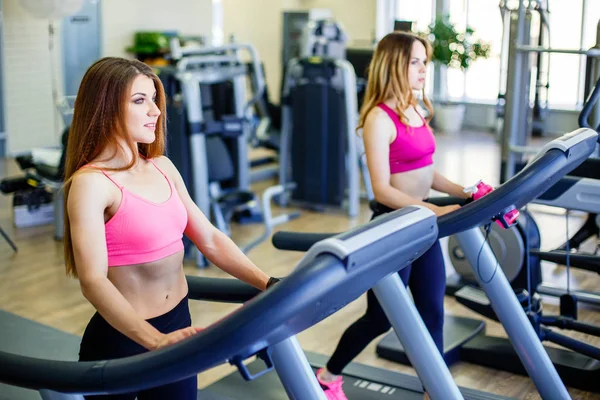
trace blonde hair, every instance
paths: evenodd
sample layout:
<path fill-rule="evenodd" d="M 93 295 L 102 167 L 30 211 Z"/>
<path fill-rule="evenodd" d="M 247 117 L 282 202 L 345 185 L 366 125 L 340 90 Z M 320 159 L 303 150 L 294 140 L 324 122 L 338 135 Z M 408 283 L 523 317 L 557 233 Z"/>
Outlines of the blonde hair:
<path fill-rule="evenodd" d="M 130 169 L 137 161 L 138 153 L 145 158 L 153 158 L 163 154 L 165 147 L 165 94 L 161 81 L 149 66 L 139 61 L 107 56 L 97 61 L 89 67 L 82 80 L 74 106 L 73 120 L 68 135 L 65 163 L 64 206 L 65 213 L 64 248 L 65 265 L 67 275 L 77 277 L 67 207 L 68 198 L 72 180 L 77 171 L 94 160 L 107 148 L 112 147 L 116 149 L 120 141 L 124 141 L 134 156 L 129 164 L 121 168 L 105 168 L 111 171 L 118 171 Z M 127 102 L 134 79 L 141 74 L 153 79 L 156 90 L 156 103 L 161 113 L 156 124 L 155 141 L 149 144 L 135 144 L 127 133 L 125 118 L 127 111 Z"/>
<path fill-rule="evenodd" d="M 408 119 L 403 112 L 411 105 L 417 105 L 417 100 L 414 95 L 408 79 L 408 70 L 410 63 L 412 48 L 415 41 L 421 42 L 425 46 L 428 62 L 431 58 L 432 50 L 428 41 L 421 37 L 407 32 L 393 32 L 381 39 L 377 45 L 367 71 L 368 80 L 363 104 L 360 111 L 357 131 L 363 127 L 368 113 L 379 104 L 391 98 L 396 99 L 398 106 L 397 112 L 402 122 L 408 125 Z M 433 109 L 423 90 L 422 96 L 424 104 L 429 113 L 428 122 L 433 115 Z"/>

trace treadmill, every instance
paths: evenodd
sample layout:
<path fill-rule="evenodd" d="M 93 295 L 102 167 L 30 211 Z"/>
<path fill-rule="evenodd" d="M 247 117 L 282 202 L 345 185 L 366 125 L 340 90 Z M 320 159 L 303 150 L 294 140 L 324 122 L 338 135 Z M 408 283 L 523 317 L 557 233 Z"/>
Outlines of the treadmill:
<path fill-rule="evenodd" d="M 438 219 L 439 238 L 451 235 L 455 236 L 464 250 L 480 286 L 485 292 L 499 320 L 503 325 L 524 368 L 530 376 L 544 399 L 570 399 L 569 395 L 555 368 L 526 315 L 479 227 L 501 217 L 510 206 L 520 208 L 545 192 L 565 175 L 586 160 L 595 148 L 598 135 L 593 129 L 581 128 L 552 141 L 541 149 L 529 165 L 508 181 L 486 196 Z M 315 234 L 284 232 L 278 232 L 273 239 L 275 246 L 282 249 L 304 251 L 316 241 L 325 239 L 330 234 Z M 401 358 L 407 360 L 414 365 L 409 352 L 405 353 L 396 333 L 392 331 L 377 345 L 377 351 L 380 356 L 396 361 Z M 375 291 L 389 318 L 390 316 L 383 303 Z"/>
<path fill-rule="evenodd" d="M 75 337 L 8 313 L 0 314 L 0 383 L 38 391 L 42 399 L 82 399 L 81 394 L 113 394 L 141 390 L 173 382 L 199 373 L 226 362 L 236 366 L 245 381 L 252 381 L 275 369 L 284 390 L 278 395 L 296 399 L 325 399 L 325 395 L 294 335 L 319 322 L 354 300 L 374 285 L 386 285 L 387 295 L 401 305 L 408 323 L 402 332 L 425 387 L 434 399 L 464 399 L 412 304 L 396 272 L 424 253 L 435 241 L 438 233 L 434 213 L 422 207 L 410 207 L 393 213 L 313 246 L 288 277 L 265 292 L 261 292 L 237 280 L 193 277 L 188 277 L 190 299 L 235 302 L 245 302 L 240 308 L 197 334 L 169 347 L 126 358 L 88 362 L 77 362 L 72 351 L 78 347 Z M 244 383 L 237 398 L 268 398 L 261 387 L 255 396 L 249 393 L 255 385 Z M 203 399 L 222 400 L 232 398 L 203 389 L 198 396 Z M 247 367 L 244 361 L 255 356 L 266 364 L 259 370 Z M 23 398 L 33 392 L 16 392 L 9 393 L 10 400 Z M 70 347 L 71 356 L 60 353 L 61 347 Z M 0 389 L 3 397 L 8 391 L 3 385 Z"/>
<path fill-rule="evenodd" d="M 594 152 L 598 135 L 594 130 L 586 128 L 580 128 L 546 144 L 527 167 L 515 177 L 522 177 L 528 179 L 521 183 L 514 179 L 509 180 L 492 193 L 509 186 L 512 192 L 511 194 L 515 200 L 513 204 L 519 208 L 531 202 L 544 194 L 558 182 L 563 181 L 565 175 L 586 161 L 590 154 Z M 498 269 L 490 270 L 490 275 L 481 274 L 481 262 L 478 263 L 478 254 L 480 247 L 468 249 L 464 246 L 472 247 L 466 237 L 468 233 L 455 234 L 454 224 L 460 220 L 454 219 L 455 212 L 439 219 L 440 227 L 440 238 L 453 235 L 465 252 L 467 264 L 472 270 L 480 289 L 484 280 L 493 279 L 498 270 L 502 269 L 494 257 L 494 266 L 498 265 Z M 380 342 L 377 347 L 377 354 L 383 358 L 408 365 L 408 359 L 404 353 L 402 347 L 393 334 L 388 334 Z M 558 165 L 545 168 L 544 174 L 551 173 L 551 184 L 546 181 L 541 182 L 547 175 L 537 176 L 535 169 L 539 164 L 541 155 L 550 152 L 561 154 L 565 161 L 565 166 Z M 483 330 L 481 332 L 458 346 L 450 340 L 444 344 L 446 348 L 455 346 L 452 350 L 452 358 L 445 357 L 449 363 L 461 359 L 465 360 L 467 354 L 466 349 L 486 334 Z M 464 287 L 461 291 L 462 296 L 472 297 L 474 301 L 489 303 L 484 293 L 469 287 Z M 445 332 L 466 330 L 465 324 L 455 318 L 446 320 Z M 452 224 L 452 228 L 447 229 L 442 226 L 448 222 Z M 518 366 L 514 371 L 524 372 L 522 367 Z M 518 361 L 518 357 L 513 353 L 512 361 Z M 538 184 L 544 186 L 529 188 Z M 533 179 L 527 176 L 534 174 Z M 494 256 L 490 249 L 490 256 Z M 527 323 L 531 325 L 528 318 Z M 582 154 L 578 154 L 584 149 Z M 514 294 L 514 289 L 510 292 Z M 573 158 L 577 155 L 577 159 Z"/>
<path fill-rule="evenodd" d="M 562 138 L 565 146 L 543 149 L 536 161 L 501 187 L 484 198 L 440 219 L 437 225 L 431 211 L 418 207 L 408 207 L 383 216 L 365 225 L 314 245 L 288 277 L 267 291 L 262 293 L 236 280 L 188 277 L 191 299 L 244 302 L 244 306 L 194 336 L 167 348 L 123 359 L 94 362 L 64 361 L 62 353 L 57 359 L 38 353 L 55 349 L 39 348 L 39 342 L 47 338 L 35 334 L 20 316 L 7 323 L 1 317 L 0 366 L 0 382 L 39 391 L 43 399 L 80 399 L 77 394 L 119 393 L 148 388 L 185 378 L 226 362 L 236 366 L 245 380 L 256 380 L 238 387 L 236 396 L 216 393 L 213 387 L 199 392 L 200 399 L 262 398 L 324 399 L 324 395 L 294 335 L 324 319 L 374 286 L 387 313 L 391 303 L 395 312 L 388 315 L 407 348 L 408 355 L 423 384 L 433 399 L 452 399 L 501 398 L 466 390 L 459 391 L 401 282 L 396 272 L 424 253 L 439 235 L 448 235 L 459 225 L 464 229 L 476 227 L 512 204 L 519 207 L 543 191 L 585 158 L 593 149 L 590 140 L 595 144 L 596 132 L 582 129 Z M 481 248 L 486 257 L 481 259 L 479 272 L 483 275 L 493 272 L 493 278 L 483 285 L 510 336 L 519 339 L 517 351 L 544 399 L 568 399 L 569 395 L 541 346 L 501 271 L 496 271 L 490 252 L 479 229 L 470 229 L 468 249 Z M 380 398 L 421 398 L 422 389 L 418 380 L 394 381 L 395 388 L 385 384 L 391 373 L 375 381 L 366 376 L 346 381 L 373 391 L 379 387 Z M 261 376 L 272 378 L 271 370 L 275 368 L 284 391 L 257 385 Z M 247 366 L 242 362 L 256 354 L 268 367 L 257 372 L 255 363 Z M 325 360 L 309 359 L 314 365 Z"/>
<path fill-rule="evenodd" d="M 567 239 L 570 248 L 578 248 L 583 241 L 598 232 L 598 226 L 596 222 L 600 213 L 600 201 L 598 200 L 600 192 L 600 158 L 596 156 L 588 159 L 551 189 L 538 198 L 534 203 L 573 210 L 584 211 L 588 213 L 588 217 L 584 225 L 572 237 Z M 550 251 L 542 251 L 538 249 L 533 249 L 529 252 L 543 260 L 567 265 L 567 257 L 571 267 L 592 271 L 600 274 L 600 257 L 593 254 L 587 254 L 579 251 L 567 254 L 565 244 L 561 248 Z M 570 291 L 552 284 L 542 282 L 537 288 L 538 293 L 559 297 L 565 294 L 572 294 L 580 301 L 600 306 L 600 293 L 584 291 Z M 592 128 L 591 124 L 598 121 L 590 122 L 592 114 L 597 113 L 598 105 L 600 101 L 600 78 L 587 98 L 578 118 L 579 126 Z M 600 126 L 595 126 L 596 130 L 600 130 Z"/>

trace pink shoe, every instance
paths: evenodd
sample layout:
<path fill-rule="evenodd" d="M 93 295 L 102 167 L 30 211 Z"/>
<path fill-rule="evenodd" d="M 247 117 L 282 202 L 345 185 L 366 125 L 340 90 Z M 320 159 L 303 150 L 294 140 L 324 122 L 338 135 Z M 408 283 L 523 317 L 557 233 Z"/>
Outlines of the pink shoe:
<path fill-rule="evenodd" d="M 337 380 L 330 382 L 325 382 L 321 380 L 320 375 L 322 368 L 317 371 L 317 379 L 319 383 L 323 389 L 326 396 L 328 400 L 348 400 L 342 388 L 343 382 L 341 375 Z"/>

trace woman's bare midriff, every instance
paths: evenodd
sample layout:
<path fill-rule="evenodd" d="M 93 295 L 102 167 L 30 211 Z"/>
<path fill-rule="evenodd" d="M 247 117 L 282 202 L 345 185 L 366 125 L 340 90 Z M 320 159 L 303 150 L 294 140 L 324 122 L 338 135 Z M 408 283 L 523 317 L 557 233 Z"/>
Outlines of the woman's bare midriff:
<path fill-rule="evenodd" d="M 431 165 L 417 169 L 400 173 L 392 174 L 390 178 L 390 184 L 395 188 L 410 196 L 420 200 L 426 199 L 429 195 L 430 190 L 432 186 L 434 173 L 434 166 L 432 163 Z"/>
<path fill-rule="evenodd" d="M 147 319 L 162 315 L 173 309 L 188 293 L 187 283 L 182 266 L 184 252 L 182 251 L 153 262 L 128 266 L 108 267 L 108 278 L 142 318 Z"/>

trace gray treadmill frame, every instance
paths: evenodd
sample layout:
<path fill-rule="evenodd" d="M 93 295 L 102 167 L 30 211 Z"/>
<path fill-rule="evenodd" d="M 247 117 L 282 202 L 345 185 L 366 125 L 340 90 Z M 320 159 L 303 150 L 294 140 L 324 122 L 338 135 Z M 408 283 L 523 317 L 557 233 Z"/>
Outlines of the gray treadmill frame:
<path fill-rule="evenodd" d="M 562 381 L 513 291 L 503 271 L 479 228 L 474 228 L 454 235 L 463 249 L 479 285 L 485 292 L 490 301 L 495 312 L 507 333 L 526 370 L 544 399 L 571 399 Z M 568 155 L 571 147 L 592 137 L 597 137 L 597 132 L 587 128 L 581 128 L 551 141 L 542 148 L 528 165 L 552 149 L 560 150 Z"/>
<path fill-rule="evenodd" d="M 457 240 L 463 249 L 480 287 L 484 290 L 520 359 L 543 399 L 571 399 L 568 392 L 525 313 L 493 253 L 481 230 L 477 227 L 455 234 Z"/>
<path fill-rule="evenodd" d="M 375 287 L 382 298 L 393 304 L 395 310 L 400 309 L 401 313 L 391 312 L 394 323 L 409 347 L 414 347 L 411 351 L 411 359 L 429 394 L 435 399 L 459 399 L 463 398 L 446 365 L 426 329 L 397 274 L 393 273 L 380 281 Z M 349 269 L 356 268 L 354 254 L 359 259 L 364 256 L 364 248 L 392 235 L 399 236 L 393 240 L 404 241 L 404 236 L 408 234 L 404 229 L 416 223 L 433 220 L 434 216 L 431 211 L 423 207 L 415 207 L 411 210 L 402 210 L 402 217 L 379 222 L 377 229 L 359 230 L 350 235 L 325 240 L 317 245 L 302 258 L 299 267 L 325 255 L 334 256 Z M 305 355 L 293 335 L 273 346 L 273 362 L 290 398 L 302 400 L 316 399 L 325 399 L 325 395 L 316 378 Z M 80 395 L 58 393 L 50 390 L 40 390 L 43 400 L 67 400 L 82 399 Z M 433 241 L 437 232 L 435 223 L 429 226 Z M 414 258 L 420 255 L 419 250 L 408 256 Z"/>
<path fill-rule="evenodd" d="M 598 180 L 587 178 L 578 178 L 578 181 L 566 191 L 556 198 L 551 200 L 537 199 L 532 202 L 534 204 L 546 205 L 555 207 L 564 208 L 568 210 L 573 210 L 584 211 L 589 213 L 600 214 L 600 181 Z"/>
<path fill-rule="evenodd" d="M 520 359 L 543 399 L 570 399 L 568 392 L 550 359 L 511 287 L 490 246 L 479 227 L 475 227 L 453 235 L 462 248 L 479 286 L 484 290 Z M 391 322 L 393 312 L 398 312 L 398 307 L 394 307 L 394 303 L 386 304 L 385 298 L 375 291 L 377 297 Z M 414 366 L 414 362 L 406 346 L 404 350 Z M 400 334 L 396 331 L 401 343 L 405 344 Z"/>

